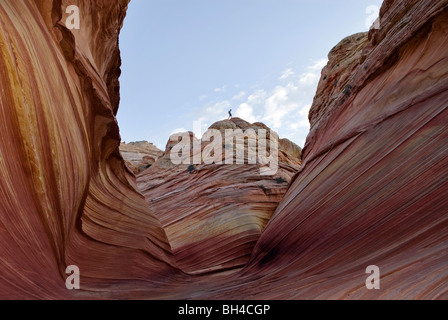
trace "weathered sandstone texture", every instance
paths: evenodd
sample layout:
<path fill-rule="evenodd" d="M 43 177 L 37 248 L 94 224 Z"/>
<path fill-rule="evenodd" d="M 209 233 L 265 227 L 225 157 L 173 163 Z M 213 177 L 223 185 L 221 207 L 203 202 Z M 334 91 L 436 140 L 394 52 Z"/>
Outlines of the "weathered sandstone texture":
<path fill-rule="evenodd" d="M 193 166 L 193 151 L 189 157 L 189 164 L 174 165 L 171 160 L 171 151 L 177 140 L 168 142 L 164 156 L 149 169 L 137 176 L 138 187 L 145 196 L 150 208 L 160 220 L 165 230 L 179 266 L 183 271 L 195 274 L 240 267 L 247 263 L 253 247 L 287 189 L 292 177 L 300 167 L 301 148 L 286 139 L 279 140 L 278 149 L 278 170 L 275 175 L 264 176 L 260 174 L 260 164 L 249 164 L 248 158 L 250 145 L 245 145 L 244 164 L 237 164 L 236 151 L 230 159 L 232 164 L 206 164 L 202 162 Z M 260 123 L 250 124 L 239 118 L 214 123 L 211 128 L 219 131 L 224 140 L 226 129 L 241 130 L 241 134 L 234 134 L 242 138 L 244 133 L 251 129 L 256 133 L 260 128 L 270 132 L 269 128 Z M 252 149 L 254 155 L 258 154 L 260 145 L 255 134 Z M 223 141 L 221 160 L 225 161 L 225 150 L 232 147 Z M 204 156 L 206 146 L 210 143 L 203 142 L 199 150 Z M 192 148 L 194 135 L 189 133 Z M 271 149 L 268 136 L 267 151 Z M 236 150 L 236 137 L 233 143 L 233 149 Z"/>
<path fill-rule="evenodd" d="M 80 295 L 100 297 L 106 288 L 113 293 L 113 286 L 120 286 L 123 280 L 142 279 L 156 285 L 176 269 L 170 246 L 160 223 L 147 206 L 144 199 L 131 185 L 133 178 L 126 170 L 119 152 L 120 136 L 115 116 L 119 100 L 120 56 L 118 46 L 118 34 L 123 22 L 128 1 L 30 1 L 1 0 L 0 5 L 0 119 L 2 126 L 0 141 L 0 298 L 37 298 L 74 297 Z M 83 292 L 69 292 L 65 286 L 67 265 L 76 265 L 81 269 Z M 73 3 L 79 6 L 82 19 L 81 30 L 68 30 L 65 25 L 65 8 Z"/>
<path fill-rule="evenodd" d="M 380 29 L 346 38 L 330 52 L 310 113 L 311 128 L 300 162 L 295 160 L 296 148 L 285 141 L 281 145 L 279 179 L 260 177 L 257 166 L 172 165 L 164 154 L 150 168 L 136 175 L 127 166 L 119 150 L 121 138 L 115 117 L 119 104 L 120 59 L 118 38 L 129 0 L 1 0 L 0 5 L 0 248 L 0 299 L 102 299 L 106 298 L 253 299 L 448 299 L 448 0 L 384 0 L 380 15 Z M 79 5 L 82 17 L 80 30 L 68 30 L 65 25 L 66 6 Z M 65 284 L 68 265 L 77 265 L 81 272 L 81 290 L 67 291 Z M 381 269 L 381 290 L 367 290 L 365 284 L 369 264 Z M 237 120 L 215 124 L 218 131 L 227 126 L 263 126 Z"/>
<path fill-rule="evenodd" d="M 302 168 L 268 224 L 256 246 L 240 282 L 253 280 L 256 285 L 233 289 L 222 295 L 249 296 L 258 298 L 359 299 L 448 299 L 448 128 L 448 1 L 400 1 L 385 0 L 381 10 L 380 29 L 370 31 L 368 35 L 358 34 L 344 40 L 330 52 L 328 65 L 324 68 L 310 116 L 312 127 L 304 148 Z M 365 270 L 368 265 L 377 265 L 381 271 L 381 290 L 366 290 L 364 283 L 366 277 Z"/>
<path fill-rule="evenodd" d="M 135 175 L 145 170 L 151 166 L 157 161 L 159 157 L 163 155 L 163 151 L 160 150 L 155 146 L 153 144 L 146 141 L 141 141 L 137 142 L 133 142 L 127 143 L 122 142 L 120 145 L 120 152 L 128 167 Z"/>

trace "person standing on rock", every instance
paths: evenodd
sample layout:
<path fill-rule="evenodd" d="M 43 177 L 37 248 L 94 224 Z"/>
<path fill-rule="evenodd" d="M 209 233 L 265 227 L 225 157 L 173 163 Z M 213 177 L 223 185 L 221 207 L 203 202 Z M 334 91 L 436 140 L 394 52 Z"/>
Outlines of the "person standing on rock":
<path fill-rule="evenodd" d="M 228 117 L 229 120 L 232 119 L 232 109 L 230 109 L 228 113 L 229 115 L 229 119 Z"/>

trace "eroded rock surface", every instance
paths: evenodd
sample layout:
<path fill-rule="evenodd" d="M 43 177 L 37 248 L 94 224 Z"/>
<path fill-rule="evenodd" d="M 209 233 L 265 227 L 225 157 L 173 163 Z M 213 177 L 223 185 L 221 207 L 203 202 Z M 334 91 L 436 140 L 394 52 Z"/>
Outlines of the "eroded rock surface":
<path fill-rule="evenodd" d="M 277 209 L 255 248 L 251 260 L 245 270 L 246 279 L 255 279 L 251 274 L 257 274 L 260 286 L 232 291 L 238 296 L 251 296 L 259 298 L 412 299 L 448 299 L 446 281 L 448 274 L 448 160 L 448 16 L 448 1 L 389 1 L 385 1 L 381 10 L 381 29 L 370 31 L 367 43 L 363 34 L 356 35 L 345 40 L 331 52 L 328 65 L 324 68 L 315 101 L 311 109 L 312 127 L 304 149 L 302 169 Z M 379 266 L 382 274 L 380 290 L 367 290 L 363 282 L 366 278 L 365 269 L 370 265 Z M 342 71 L 338 65 L 347 67 Z"/>
<path fill-rule="evenodd" d="M 146 141 L 138 141 L 140 142 L 120 143 L 120 152 L 128 167 L 135 175 L 145 170 L 151 166 L 157 161 L 159 157 L 163 155 L 163 151 L 162 151 L 152 144 Z"/>
<path fill-rule="evenodd" d="M 260 177 L 254 166 L 215 166 L 175 167 L 163 156 L 137 179 L 145 197 L 138 190 L 136 178 L 127 167 L 119 151 L 120 137 L 115 117 L 119 103 L 120 58 L 117 41 L 129 1 L 1 0 L 0 6 L 0 184 L 0 299 L 170 298 L 183 299 L 219 298 L 228 299 L 447 299 L 448 257 L 448 129 L 448 0 L 385 0 L 380 13 L 380 29 L 349 37 L 332 50 L 322 76 L 310 114 L 312 127 L 304 148 L 299 172 L 293 176 L 291 157 L 295 147 L 285 143 L 280 173 L 291 185 Z M 79 6 L 83 16 L 81 30 L 67 30 L 65 8 L 73 4 Z M 81 271 L 81 290 L 68 291 L 65 286 L 67 265 L 78 265 Z M 365 269 L 371 264 L 381 268 L 381 290 L 367 290 Z M 232 273 L 218 271 L 244 266 Z M 232 123 L 217 123 L 218 130 Z M 247 126 L 242 121 L 234 126 Z"/>
<path fill-rule="evenodd" d="M 149 284 L 157 284 L 169 274 L 177 270 L 165 232 L 141 196 L 131 185 L 133 178 L 126 170 L 119 152 L 120 137 L 115 116 L 119 101 L 118 78 L 120 74 L 120 58 L 118 46 L 118 35 L 124 19 L 128 1 L 60 1 L 0 0 L 0 121 L 2 128 L 0 139 L 0 298 L 62 298 L 80 295 L 101 297 L 103 293 L 113 295 L 114 288 L 131 279 L 144 279 Z M 69 292 L 65 285 L 67 265 L 77 265 L 82 273 L 83 292 Z M 67 30 L 65 8 L 73 4 L 78 5 L 82 14 L 82 29 Z"/>
<path fill-rule="evenodd" d="M 300 167 L 301 148 L 286 139 L 278 141 L 278 170 L 274 175 L 265 176 L 261 174 L 261 163 L 250 165 L 248 158 L 250 145 L 242 146 L 241 150 L 245 151 L 243 164 L 237 164 L 236 138 L 231 145 L 222 140 L 222 156 L 219 160 L 225 161 L 225 153 L 229 148 L 235 151 L 230 159 L 231 164 L 205 164 L 203 159 L 194 166 L 193 141 L 198 139 L 191 133 L 186 133 L 190 140 L 189 164 L 174 165 L 171 159 L 171 152 L 179 139 L 174 139 L 168 143 L 163 157 L 150 168 L 137 176 L 138 187 L 145 196 L 150 208 L 160 220 L 166 232 L 179 266 L 183 271 L 194 274 L 230 269 L 244 266 L 248 259 L 256 242 L 286 191 L 293 176 Z M 266 150 L 270 151 L 270 129 L 261 123 L 251 124 L 239 118 L 216 122 L 210 129 L 218 130 L 225 141 L 225 130 L 241 130 L 240 134 L 236 132 L 232 137 L 241 137 L 251 129 L 256 133 L 261 129 L 265 130 L 268 141 Z M 254 135 L 253 155 L 258 155 L 260 145 L 256 135 Z M 205 157 L 207 142 L 202 142 L 198 150 Z"/>

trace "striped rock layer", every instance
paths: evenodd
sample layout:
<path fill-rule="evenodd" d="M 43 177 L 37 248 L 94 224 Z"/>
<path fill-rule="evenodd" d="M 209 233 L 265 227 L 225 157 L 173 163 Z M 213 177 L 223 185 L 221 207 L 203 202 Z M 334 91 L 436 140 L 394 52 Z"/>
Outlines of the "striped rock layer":
<path fill-rule="evenodd" d="M 290 182 L 289 186 L 257 176 L 255 167 L 218 167 L 199 165 L 189 172 L 188 167 L 172 167 L 162 158 L 136 178 L 127 167 L 119 151 L 120 139 L 116 118 L 119 102 L 120 59 L 118 38 L 129 0 L 21 0 L 1 0 L 0 5 L 0 249 L 0 299 L 67 299 L 140 298 L 205 299 L 448 299 L 448 160 L 448 0 L 385 0 L 381 8 L 379 29 L 346 38 L 330 52 L 310 113 L 311 130 L 304 148 L 299 171 L 293 176 L 286 153 L 279 173 Z M 67 30 L 65 8 L 77 4 L 83 16 L 81 30 Z M 368 290 L 365 285 L 366 269 L 371 264 L 381 269 L 381 290 Z M 66 290 L 66 266 L 77 265 L 81 272 L 81 290 Z"/>
<path fill-rule="evenodd" d="M 247 262 L 254 246 L 285 193 L 292 178 L 300 167 L 301 149 L 287 139 L 273 140 L 278 142 L 278 147 L 272 146 L 278 153 L 278 170 L 269 175 L 263 175 L 263 166 L 258 160 L 258 156 L 262 151 L 258 136 L 267 138 L 267 155 L 271 150 L 270 129 L 260 123 L 250 124 L 240 118 L 218 122 L 210 127 L 218 133 L 221 140 L 219 147 L 222 153 L 210 165 L 203 162 L 210 153 L 206 149 L 212 143 L 200 142 L 197 151 L 193 150 L 196 137 L 191 133 L 187 133 L 190 147 L 187 156 L 189 164 L 173 165 L 171 157 L 178 139 L 168 142 L 164 156 L 149 169 L 138 175 L 137 179 L 138 187 L 143 193 L 150 208 L 160 220 L 166 232 L 174 254 L 180 268 L 191 275 L 233 269 L 244 266 Z M 238 137 L 244 156 L 237 163 Z M 225 130 L 231 130 L 232 134 L 225 142 Z M 266 130 L 266 135 L 257 134 L 259 129 Z M 232 151 L 232 157 L 228 156 L 226 161 L 226 151 Z M 250 153 L 255 157 L 254 161 L 249 161 Z M 200 160 L 194 165 L 197 152 Z M 252 146 L 246 137 L 252 138 Z"/>

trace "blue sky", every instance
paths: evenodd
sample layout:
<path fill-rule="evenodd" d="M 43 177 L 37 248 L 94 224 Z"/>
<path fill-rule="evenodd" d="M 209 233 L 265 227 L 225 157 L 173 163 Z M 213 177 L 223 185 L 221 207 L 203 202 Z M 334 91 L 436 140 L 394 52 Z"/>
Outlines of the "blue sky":
<path fill-rule="evenodd" d="M 147 140 L 164 149 L 170 134 L 180 131 L 193 131 L 193 121 L 201 121 L 204 130 L 215 122 L 227 118 L 227 111 L 232 107 L 234 116 L 239 116 L 250 122 L 261 121 L 285 137 L 302 146 L 309 130 L 307 115 L 316 90 L 322 67 L 326 64 L 328 52 L 341 40 L 348 35 L 367 30 L 375 18 L 382 1 L 378 0 L 131 0 L 120 39 L 120 46 L 122 58 L 121 100 L 118 118 L 123 142 Z"/>

